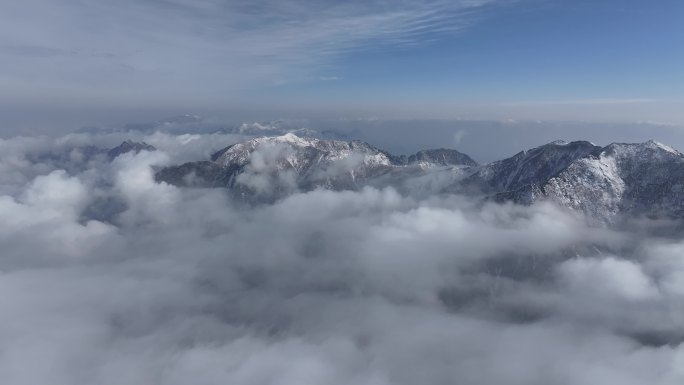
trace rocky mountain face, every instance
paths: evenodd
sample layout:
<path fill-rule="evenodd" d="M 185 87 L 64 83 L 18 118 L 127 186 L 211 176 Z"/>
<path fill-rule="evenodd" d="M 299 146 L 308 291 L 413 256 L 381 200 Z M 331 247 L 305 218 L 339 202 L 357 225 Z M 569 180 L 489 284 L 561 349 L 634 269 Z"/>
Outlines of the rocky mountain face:
<path fill-rule="evenodd" d="M 425 151 L 409 156 L 395 156 L 361 141 L 322 140 L 313 138 L 303 138 L 290 133 L 282 136 L 257 138 L 227 147 L 213 154 L 209 161 L 191 162 L 179 166 L 167 167 L 157 172 L 156 176 L 158 180 L 181 186 L 210 187 L 227 187 L 239 192 L 240 196 L 249 195 L 263 196 L 268 195 L 280 196 L 294 190 L 309 190 L 317 188 L 325 188 L 337 190 L 355 189 L 368 185 L 389 184 L 391 180 L 407 175 L 413 175 L 431 167 L 472 167 L 478 164 L 469 157 L 455 150 L 433 150 Z"/>
<path fill-rule="evenodd" d="M 227 147 L 217 152 L 208 160 L 163 168 L 156 173 L 157 180 L 181 186 L 204 187 L 227 187 L 242 197 L 276 199 L 294 191 L 306 191 L 318 188 L 339 190 L 356 189 L 367 185 L 396 187 L 407 191 L 429 185 L 432 193 L 462 193 L 490 199 L 528 204 L 542 200 L 549 200 L 604 222 L 610 222 L 622 214 L 684 217 L 684 155 L 669 147 L 654 141 L 635 144 L 614 143 L 603 148 L 586 141 L 565 142 L 559 141 L 521 152 L 509 158 L 480 166 L 468 156 L 455 150 L 441 149 L 421 151 L 409 156 L 396 156 L 360 141 L 342 141 L 302 138 L 290 133 L 282 136 L 257 138 Z"/>
<path fill-rule="evenodd" d="M 547 200 L 586 214 L 590 217 L 601 222 L 611 222 L 623 215 L 649 216 L 679 218 L 684 217 L 684 156 L 676 150 L 655 141 L 634 144 L 614 143 L 604 147 L 599 147 L 587 142 L 553 143 L 524 152 L 508 159 L 483 166 L 457 186 L 461 188 L 468 183 L 480 182 L 479 187 L 498 201 L 514 201 L 523 205 L 542 200 Z M 490 179 L 482 177 L 483 172 L 485 176 L 498 175 Z M 503 167 L 502 164 L 515 165 L 514 167 Z M 502 167 L 511 172 L 501 172 Z"/>
<path fill-rule="evenodd" d="M 607 220 L 621 213 L 659 216 L 684 217 L 684 156 L 676 150 L 654 141 L 637 144 L 614 143 L 578 160 L 548 180 L 532 188 L 538 191 L 529 195 L 533 200 L 549 199 L 571 208 L 584 212 L 595 218 Z"/>
<path fill-rule="evenodd" d="M 132 152 L 137 154 L 141 151 L 156 151 L 156 148 L 153 146 L 144 142 L 135 142 L 130 140 L 123 141 L 120 145 L 105 151 L 110 160 L 112 160 L 121 155 L 125 153 Z"/>
<path fill-rule="evenodd" d="M 467 155 L 454 150 L 446 149 L 433 149 L 431 150 L 423 150 L 407 158 L 406 163 L 412 165 L 417 165 L 425 167 L 444 166 L 460 165 L 473 167 L 479 164 Z"/>
<path fill-rule="evenodd" d="M 577 160 L 591 154 L 601 148 L 589 142 L 579 141 L 568 143 L 561 141 L 557 141 L 542 146 L 521 152 L 509 158 L 484 165 L 478 168 L 457 187 L 490 194 L 494 194 L 509 191 L 514 191 L 550 178 L 554 176 Z"/>

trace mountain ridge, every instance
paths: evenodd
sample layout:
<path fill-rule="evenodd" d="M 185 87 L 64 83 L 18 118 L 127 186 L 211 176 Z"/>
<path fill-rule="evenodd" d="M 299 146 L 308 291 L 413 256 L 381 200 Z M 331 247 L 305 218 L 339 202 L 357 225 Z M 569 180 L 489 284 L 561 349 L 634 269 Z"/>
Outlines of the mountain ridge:
<path fill-rule="evenodd" d="M 391 186 L 408 189 L 417 184 L 430 184 L 433 193 L 457 193 L 478 196 L 489 199 L 527 204 L 548 200 L 602 221 L 609 221 L 621 214 L 654 214 L 684 217 L 684 171 L 684 155 L 669 146 L 653 140 L 641 143 L 613 143 L 602 147 L 587 141 L 556 141 L 523 151 L 502 160 L 480 165 L 464 153 L 450 149 L 421 150 L 411 155 L 394 155 L 362 141 L 342 141 L 300 137 L 291 132 L 281 136 L 261 137 L 228 146 L 214 153 L 208 161 L 191 162 L 158 170 L 155 176 L 157 180 L 188 187 L 226 187 L 239 193 L 241 197 L 252 196 L 258 201 L 268 195 L 268 186 L 275 186 L 278 193 L 268 198 L 277 199 L 294 191 L 307 191 L 319 188 L 338 190 L 357 189 L 367 185 L 379 187 Z"/>

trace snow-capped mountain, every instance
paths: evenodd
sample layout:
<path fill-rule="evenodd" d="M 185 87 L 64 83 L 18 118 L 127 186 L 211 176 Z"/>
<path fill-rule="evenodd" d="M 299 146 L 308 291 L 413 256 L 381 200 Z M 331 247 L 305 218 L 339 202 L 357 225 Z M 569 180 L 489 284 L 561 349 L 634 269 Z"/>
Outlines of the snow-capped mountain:
<path fill-rule="evenodd" d="M 320 130 L 308 128 L 309 123 L 307 120 L 285 119 L 257 122 L 243 122 L 236 125 L 234 122 L 225 122 L 192 114 L 182 114 L 161 119 L 156 121 L 129 123 L 122 126 L 104 127 L 80 127 L 75 133 L 101 134 L 106 133 L 126 133 L 134 135 L 145 134 L 149 135 L 158 132 L 177 135 L 186 134 L 227 134 L 244 136 L 246 140 L 252 137 L 271 136 L 280 136 L 291 133 L 301 137 L 313 137 L 321 139 L 347 140 L 349 135 L 332 129 Z"/>
<path fill-rule="evenodd" d="M 234 128 L 225 128 L 220 132 L 254 136 L 276 136 L 291 133 L 304 137 L 319 137 L 319 132 L 309 128 L 304 128 L 293 125 L 285 121 L 277 120 L 278 121 L 266 122 L 256 122 L 242 123 L 238 126 Z"/>
<path fill-rule="evenodd" d="M 522 152 L 510 158 L 480 167 L 472 176 L 465 178 L 463 182 L 451 187 L 455 190 L 465 191 L 464 186 L 474 186 L 499 201 L 513 201 L 524 204 L 547 200 L 586 214 L 590 217 L 601 222 L 613 222 L 622 215 L 644 215 L 664 217 L 684 217 L 684 156 L 670 147 L 654 141 L 632 144 L 614 143 L 604 147 L 598 147 L 588 142 L 552 143 L 527 151 Z"/>
<path fill-rule="evenodd" d="M 479 164 L 467 155 L 454 150 L 446 149 L 432 149 L 430 150 L 422 150 L 408 157 L 406 163 L 412 165 L 419 165 L 423 167 L 448 166 L 456 165 L 471 166 L 476 166 Z"/>
<path fill-rule="evenodd" d="M 243 194 L 263 195 L 269 192 L 268 188 L 276 186 L 276 196 L 295 189 L 308 190 L 321 187 L 338 190 L 354 189 L 371 184 L 388 184 L 397 177 L 414 174 L 433 167 L 455 166 L 467 168 L 478 164 L 469 157 L 457 151 L 444 149 L 425 151 L 409 156 L 395 156 L 361 141 L 345 141 L 304 138 L 289 133 L 281 136 L 257 138 L 227 147 L 212 155 L 210 161 L 193 162 L 178 166 L 164 168 L 157 173 L 157 180 L 185 186 L 221 186 L 233 188 Z"/>
<path fill-rule="evenodd" d="M 480 166 L 468 156 L 455 150 L 425 150 L 409 156 L 397 156 L 360 141 L 341 141 L 303 138 L 290 133 L 282 136 L 257 138 L 227 147 L 215 153 L 209 161 L 192 162 L 159 170 L 156 175 L 158 180 L 182 186 L 227 187 L 244 196 L 282 196 L 292 191 L 325 188 L 337 190 L 356 189 L 366 185 L 395 187 L 402 191 L 421 189 L 434 193 L 463 193 L 501 201 L 513 201 L 527 205 L 542 200 L 550 200 L 604 222 L 611 222 L 621 214 L 684 216 L 684 155 L 666 145 L 653 141 L 635 144 L 613 143 L 603 148 L 586 141 L 565 142 L 557 141 L 519 153 L 509 158 Z"/>
<path fill-rule="evenodd" d="M 481 166 L 471 175 L 464 180 L 460 187 L 478 190 L 488 194 L 517 190 L 526 186 L 550 179 L 578 159 L 582 158 L 600 149 L 592 143 L 584 141 L 577 141 L 568 143 L 563 141 L 556 141 L 545 145 L 528 150 L 522 151 L 512 157 Z"/>
<path fill-rule="evenodd" d="M 603 220 L 609 220 L 619 214 L 651 215 L 679 217 L 684 217 L 684 155 L 670 147 L 654 141 L 635 144 L 614 143 L 577 160 L 548 180 L 526 188 L 529 200 L 550 199 L 563 205 L 586 213 L 593 217 Z"/>

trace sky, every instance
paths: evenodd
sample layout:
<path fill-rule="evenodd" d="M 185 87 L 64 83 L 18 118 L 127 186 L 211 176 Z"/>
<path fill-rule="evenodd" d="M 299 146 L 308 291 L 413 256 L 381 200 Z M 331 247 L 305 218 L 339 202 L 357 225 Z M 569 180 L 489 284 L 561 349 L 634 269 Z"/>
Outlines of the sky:
<path fill-rule="evenodd" d="M 251 118 L 269 118 L 284 115 L 368 116 L 488 119 L 524 119 L 684 123 L 684 27 L 681 22 L 684 4 L 676 0 L 661 0 L 656 3 L 632 0 L 523 0 L 331 1 L 153 0 L 91 1 L 69 0 L 28 0 L 17 2 L 5 0 L 0 15 L 0 117 L 5 126 L 62 120 L 77 123 L 155 116 L 183 112 L 238 114 Z"/>

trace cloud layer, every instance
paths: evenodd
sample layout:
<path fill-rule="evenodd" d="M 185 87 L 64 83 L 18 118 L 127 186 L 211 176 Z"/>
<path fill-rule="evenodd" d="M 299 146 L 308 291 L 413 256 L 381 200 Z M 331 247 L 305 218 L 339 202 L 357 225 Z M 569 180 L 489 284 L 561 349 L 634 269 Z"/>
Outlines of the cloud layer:
<path fill-rule="evenodd" d="M 482 204 L 456 196 L 428 197 L 401 195 L 392 189 L 336 192 L 322 190 L 290 196 L 275 203 L 247 207 L 231 200 L 221 189 L 182 189 L 154 182 L 151 166 L 201 157 L 237 138 L 217 135 L 177 136 L 157 134 L 143 138 L 161 151 L 123 154 L 113 161 L 80 162 L 77 149 L 87 144 L 114 145 L 121 137 L 77 135 L 60 138 L 18 138 L 1 141 L 0 294 L 0 383 L 17 385 L 42 383 L 171 384 L 438 384 L 455 382 L 473 384 L 679 384 L 684 378 L 682 369 L 684 246 L 680 238 L 649 235 L 644 226 L 629 230 L 588 228 L 582 219 L 550 205 L 523 206 Z M 67 171 L 53 154 L 70 153 Z"/>
<path fill-rule="evenodd" d="M 89 105 L 107 101 L 107 108 L 142 106 L 147 108 L 189 106 L 217 107 L 229 100 L 236 100 L 246 90 L 292 82 L 339 78 L 328 66 L 332 59 L 348 52 L 380 47 L 413 45 L 428 38 L 458 31 L 476 20 L 480 10 L 496 3 L 504 3 L 510 0 L 479 0 L 411 2 L 359 1 L 348 2 L 295 0 L 279 1 L 205 0 L 128 0 L 119 2 L 62 0 L 56 1 L 29 0 L 5 5 L 0 20 L 0 54 L 3 58 L 0 68 L 5 75 L 0 80 L 3 89 L 0 98 L 18 101 L 29 98 L 35 101 L 59 95 L 59 103 L 81 102 Z"/>

